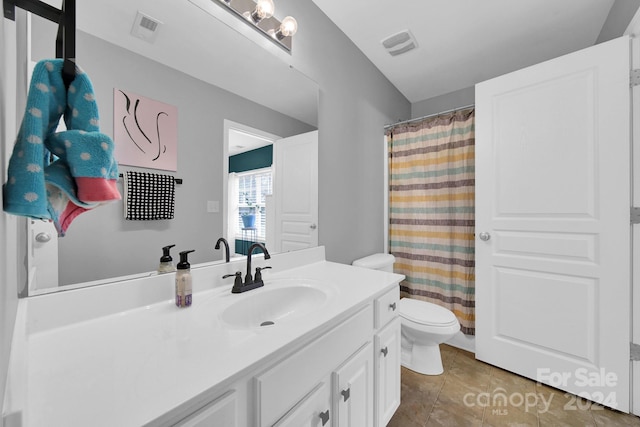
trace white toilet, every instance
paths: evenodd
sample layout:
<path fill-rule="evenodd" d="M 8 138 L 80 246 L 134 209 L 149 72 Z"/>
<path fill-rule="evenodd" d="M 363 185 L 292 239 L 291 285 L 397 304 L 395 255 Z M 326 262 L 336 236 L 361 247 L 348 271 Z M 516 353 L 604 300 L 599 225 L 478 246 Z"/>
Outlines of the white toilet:
<path fill-rule="evenodd" d="M 439 344 L 451 339 L 460 329 L 459 321 L 450 310 L 432 303 L 416 299 L 402 298 L 399 303 L 399 313 L 401 320 L 402 346 L 401 364 L 407 368 L 419 373 L 429 375 L 438 375 L 444 373 Z M 393 272 L 393 264 L 396 258 L 392 255 L 379 253 L 352 262 L 354 266 L 384 271 Z"/>

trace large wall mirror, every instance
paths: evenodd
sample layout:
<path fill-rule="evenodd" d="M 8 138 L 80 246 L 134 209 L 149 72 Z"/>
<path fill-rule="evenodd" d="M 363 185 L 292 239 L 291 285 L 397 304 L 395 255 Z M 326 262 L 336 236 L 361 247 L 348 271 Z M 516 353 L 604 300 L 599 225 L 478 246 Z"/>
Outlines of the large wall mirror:
<path fill-rule="evenodd" d="M 27 294 L 31 295 L 118 280 L 125 276 L 154 274 L 164 246 L 173 245 L 172 254 L 175 261 L 180 250 L 196 249 L 189 257 L 192 265 L 223 260 L 223 251 L 213 249 L 219 237 L 228 237 L 228 161 L 230 128 L 254 129 L 282 139 L 317 131 L 318 85 L 288 64 L 286 52 L 276 46 L 270 47 L 247 36 L 224 17 L 215 17 L 205 11 L 211 1 L 161 2 L 137 0 L 95 0 L 77 3 L 77 63 L 87 74 L 93 83 L 100 112 L 101 131 L 113 137 L 114 115 L 114 91 L 123 90 L 175 106 L 178 112 L 177 172 L 120 165 L 120 172 L 128 170 L 171 174 L 183 180 L 175 189 L 175 216 L 173 220 L 151 221 L 125 221 L 123 201 L 111 203 L 81 214 L 73 220 L 65 236 L 44 243 L 38 221 L 32 221 L 26 234 L 31 250 L 40 254 L 30 268 L 30 281 Z M 57 26 L 34 15 L 30 20 L 31 47 L 30 60 L 35 61 L 53 56 Z M 131 35 L 138 10 L 160 22 L 153 43 Z M 214 8 L 224 14 L 229 13 L 213 3 Z M 59 8 L 61 3 L 52 0 L 47 2 Z"/>

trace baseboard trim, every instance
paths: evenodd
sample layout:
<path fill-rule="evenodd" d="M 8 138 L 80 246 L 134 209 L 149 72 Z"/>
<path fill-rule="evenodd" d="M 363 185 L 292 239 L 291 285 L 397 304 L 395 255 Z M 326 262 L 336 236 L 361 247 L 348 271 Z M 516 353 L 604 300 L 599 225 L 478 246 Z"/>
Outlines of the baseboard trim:
<path fill-rule="evenodd" d="M 446 344 L 475 354 L 475 336 L 471 335 L 466 335 L 459 331 L 454 337 L 447 341 Z"/>

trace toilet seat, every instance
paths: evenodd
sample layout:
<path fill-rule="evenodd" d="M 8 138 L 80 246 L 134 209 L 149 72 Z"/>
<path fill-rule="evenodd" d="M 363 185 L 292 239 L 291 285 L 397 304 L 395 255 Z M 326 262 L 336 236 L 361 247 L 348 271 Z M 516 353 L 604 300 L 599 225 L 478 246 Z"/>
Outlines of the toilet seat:
<path fill-rule="evenodd" d="M 435 304 L 425 301 L 407 298 L 402 298 L 399 302 L 399 315 L 403 318 L 421 325 L 436 327 L 450 327 L 459 323 L 455 315 L 450 310 Z"/>

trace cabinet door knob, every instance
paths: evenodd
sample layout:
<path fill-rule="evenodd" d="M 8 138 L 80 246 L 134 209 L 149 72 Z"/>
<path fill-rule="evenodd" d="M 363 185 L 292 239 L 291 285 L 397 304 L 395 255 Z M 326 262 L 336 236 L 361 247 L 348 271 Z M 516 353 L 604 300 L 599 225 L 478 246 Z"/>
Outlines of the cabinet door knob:
<path fill-rule="evenodd" d="M 326 412 L 321 412 L 319 415 L 322 421 L 322 426 L 324 426 L 329 420 L 329 410 L 324 411 Z"/>
<path fill-rule="evenodd" d="M 395 302 L 391 304 L 390 303 L 389 308 L 393 311 L 397 310 L 396 309 L 396 302 Z"/>
<path fill-rule="evenodd" d="M 385 348 L 381 349 L 381 353 L 385 356 L 383 357 L 386 357 L 388 353 L 388 347 L 383 347 Z"/>
<path fill-rule="evenodd" d="M 343 397 L 345 403 L 349 398 L 350 396 L 350 388 L 347 389 L 340 392 Z"/>

